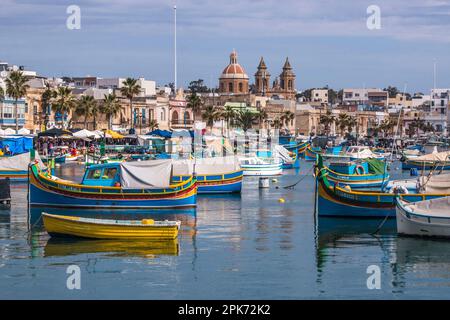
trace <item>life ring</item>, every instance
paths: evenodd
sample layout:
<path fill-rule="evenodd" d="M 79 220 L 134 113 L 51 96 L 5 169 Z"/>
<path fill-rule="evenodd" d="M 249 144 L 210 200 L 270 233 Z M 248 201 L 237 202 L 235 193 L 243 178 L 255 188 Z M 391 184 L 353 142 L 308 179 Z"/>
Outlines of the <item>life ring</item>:
<path fill-rule="evenodd" d="M 355 168 L 355 174 L 359 175 L 363 175 L 365 174 L 365 170 L 363 166 L 361 165 L 357 165 Z"/>

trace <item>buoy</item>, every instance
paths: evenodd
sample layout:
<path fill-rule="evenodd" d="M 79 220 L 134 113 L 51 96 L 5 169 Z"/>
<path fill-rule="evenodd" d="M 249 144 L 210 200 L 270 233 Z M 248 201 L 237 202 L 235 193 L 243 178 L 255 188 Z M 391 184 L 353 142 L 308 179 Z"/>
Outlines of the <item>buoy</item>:
<path fill-rule="evenodd" d="M 279 198 L 278 202 L 279 200 L 279 203 L 285 203 L 285 199 L 283 198 Z"/>
<path fill-rule="evenodd" d="M 266 177 L 260 177 L 259 180 L 259 188 L 269 188 L 269 179 Z"/>
<path fill-rule="evenodd" d="M 278 182 L 278 180 L 274 178 L 275 179 L 272 179 L 273 184 L 274 183 Z"/>

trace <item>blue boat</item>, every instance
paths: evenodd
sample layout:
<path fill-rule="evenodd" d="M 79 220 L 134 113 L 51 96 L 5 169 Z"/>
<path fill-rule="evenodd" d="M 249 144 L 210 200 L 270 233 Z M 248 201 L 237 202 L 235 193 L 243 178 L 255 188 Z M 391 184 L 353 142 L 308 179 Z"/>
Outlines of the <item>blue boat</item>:
<path fill-rule="evenodd" d="M 323 150 L 319 147 L 314 147 L 308 146 L 305 151 L 305 160 L 308 161 L 316 161 L 317 155 L 318 153 L 319 155 L 322 151 Z"/>
<path fill-rule="evenodd" d="M 386 218 L 384 217 L 394 218 L 396 214 L 395 210 L 397 197 L 409 202 L 413 202 L 442 197 L 450 195 L 446 193 L 438 194 L 439 193 L 403 194 L 399 194 L 367 191 L 354 191 L 349 188 L 343 188 L 329 182 L 326 170 L 323 164 L 323 159 L 319 155 L 316 170 L 316 179 L 318 179 L 318 216 L 354 217 L 363 218 Z"/>
<path fill-rule="evenodd" d="M 450 170 L 450 151 L 445 152 L 433 153 L 418 157 L 407 159 L 402 163 L 402 170 L 409 170 L 413 168 L 420 170 Z"/>
<path fill-rule="evenodd" d="M 240 166 L 238 160 L 233 157 L 218 157 L 214 158 L 204 158 L 192 160 L 178 160 L 174 161 L 174 170 L 172 180 L 174 183 L 178 183 L 188 180 L 193 174 L 197 181 L 198 191 L 199 194 L 211 194 L 234 193 L 240 193 L 242 188 L 243 170 Z"/>
<path fill-rule="evenodd" d="M 44 206 L 90 208 L 107 208 L 116 209 L 131 208 L 135 209 L 146 208 L 167 209 L 192 207 L 196 206 L 197 187 L 196 180 L 192 177 L 175 185 L 170 180 L 172 168 L 171 160 L 152 161 L 123 163 L 114 163 L 94 165 L 86 169 L 83 179 L 80 184 L 70 181 L 60 179 L 40 170 L 37 164 L 30 165 L 29 173 L 30 205 L 35 206 Z"/>
<path fill-rule="evenodd" d="M 387 163 L 376 159 L 369 159 L 357 162 L 355 161 L 331 161 L 328 167 L 323 168 L 326 172 L 328 180 L 333 183 L 342 186 L 350 186 L 352 189 L 357 188 L 381 188 L 387 184 L 389 180 L 389 174 L 387 171 Z"/>

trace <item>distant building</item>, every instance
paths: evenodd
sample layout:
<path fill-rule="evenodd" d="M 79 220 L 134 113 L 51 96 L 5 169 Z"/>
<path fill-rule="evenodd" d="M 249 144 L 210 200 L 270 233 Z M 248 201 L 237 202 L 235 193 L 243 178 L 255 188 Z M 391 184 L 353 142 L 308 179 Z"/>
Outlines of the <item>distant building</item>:
<path fill-rule="evenodd" d="M 328 104 L 329 101 L 328 96 L 328 89 L 313 89 L 311 92 L 311 101 L 314 102 L 319 102 L 324 104 Z"/>
<path fill-rule="evenodd" d="M 227 94 L 231 95 L 240 94 L 249 94 L 249 78 L 244 69 L 238 62 L 238 57 L 236 51 L 233 51 L 230 55 L 230 60 L 229 64 L 223 71 L 219 79 L 219 90 L 220 94 Z"/>
<path fill-rule="evenodd" d="M 257 70 L 255 74 L 255 94 L 260 96 L 277 97 L 281 99 L 295 100 L 296 91 L 295 86 L 296 76 L 289 61 L 289 58 L 286 58 L 281 74 L 275 80 L 270 87 L 270 74 L 268 71 L 263 57 L 261 57 Z"/>
<path fill-rule="evenodd" d="M 353 104 L 366 104 L 377 105 L 385 107 L 389 106 L 388 105 L 389 93 L 381 89 L 369 88 L 365 88 L 363 89 L 343 89 L 343 103 L 348 105 Z"/>

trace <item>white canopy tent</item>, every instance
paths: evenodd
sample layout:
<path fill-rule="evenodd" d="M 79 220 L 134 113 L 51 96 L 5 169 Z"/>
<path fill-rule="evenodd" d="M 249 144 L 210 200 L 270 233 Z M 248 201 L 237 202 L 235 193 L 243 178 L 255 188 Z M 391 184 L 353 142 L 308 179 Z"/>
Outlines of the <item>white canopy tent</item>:
<path fill-rule="evenodd" d="M 76 137 L 85 139 L 86 138 L 91 138 L 98 139 L 102 137 L 96 132 L 93 132 L 86 129 L 82 129 L 82 130 L 75 132 L 73 135 Z"/>

